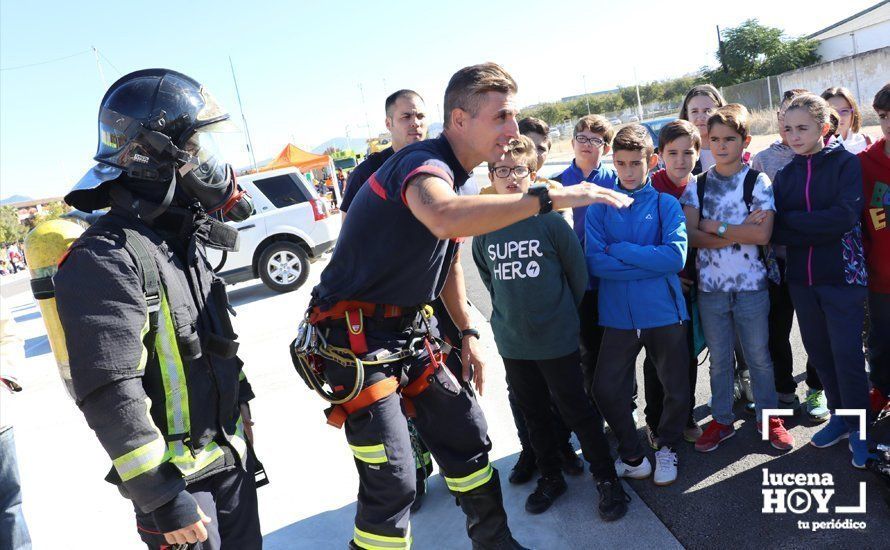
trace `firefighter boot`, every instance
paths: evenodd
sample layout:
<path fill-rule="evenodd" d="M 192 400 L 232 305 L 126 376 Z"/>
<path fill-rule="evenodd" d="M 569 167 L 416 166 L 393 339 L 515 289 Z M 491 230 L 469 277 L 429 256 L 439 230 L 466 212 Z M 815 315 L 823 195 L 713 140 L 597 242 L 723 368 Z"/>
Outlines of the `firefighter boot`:
<path fill-rule="evenodd" d="M 493 470 L 493 474 L 489 482 L 468 492 L 459 494 L 457 498 L 459 504 L 467 518 L 467 531 L 472 543 L 473 550 L 527 550 L 513 539 L 507 523 L 507 517 L 503 505 L 501 488 L 497 469 Z"/>

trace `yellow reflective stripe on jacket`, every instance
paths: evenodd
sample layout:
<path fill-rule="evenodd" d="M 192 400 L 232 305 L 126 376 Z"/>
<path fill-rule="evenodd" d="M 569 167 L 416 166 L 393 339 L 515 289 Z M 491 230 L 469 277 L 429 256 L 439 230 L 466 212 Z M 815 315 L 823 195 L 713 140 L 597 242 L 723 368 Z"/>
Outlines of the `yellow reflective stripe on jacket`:
<path fill-rule="evenodd" d="M 190 434 L 190 423 L 188 393 L 184 367 L 181 359 L 169 305 L 166 295 L 162 293 L 158 334 L 156 336 L 156 347 L 158 355 L 160 370 L 165 393 L 166 411 L 168 434 Z M 187 451 L 182 440 L 170 442 L 175 456 L 183 456 Z"/>
<path fill-rule="evenodd" d="M 445 477 L 446 484 L 450 490 L 457 492 L 467 492 L 483 485 L 489 481 L 493 475 L 493 470 L 490 463 L 481 469 L 467 476 L 460 478 L 453 478 Z"/>
<path fill-rule="evenodd" d="M 361 548 L 368 550 L 377 550 L 410 549 L 412 543 L 412 539 L 410 533 L 410 525 L 404 537 L 399 537 L 376 535 L 362 530 L 357 527 L 354 530 L 354 543 Z"/>
<path fill-rule="evenodd" d="M 389 461 L 386 455 L 384 445 L 382 444 L 367 446 L 355 446 L 350 444 L 349 446 L 356 458 L 364 462 L 374 464 L 385 463 Z"/>
<path fill-rule="evenodd" d="M 143 371 L 147 365 L 148 357 L 148 350 L 143 344 L 140 360 L 136 371 Z M 149 319 L 147 315 L 145 323 L 141 331 L 140 336 L 140 341 L 144 342 L 145 337 L 149 330 Z"/>
<path fill-rule="evenodd" d="M 167 457 L 167 445 L 162 435 L 158 433 L 157 438 L 113 460 L 113 464 L 121 480 L 125 482 L 134 478 L 161 465 Z"/>
<path fill-rule="evenodd" d="M 245 432 L 244 433 L 243 417 L 239 415 L 236 425 L 236 431 L 231 439 L 231 443 L 240 457 L 242 464 L 243 464 L 247 457 L 247 444 Z"/>
<path fill-rule="evenodd" d="M 238 377 L 239 382 L 240 382 L 246 379 L 246 376 L 243 370 L 243 369 L 239 371 L 239 379 Z"/>
<path fill-rule="evenodd" d="M 198 472 L 224 456 L 224 452 L 216 442 L 211 442 L 193 456 L 187 451 L 181 454 L 174 454 L 170 460 L 180 471 L 185 476 L 189 476 Z M 173 443 L 171 443 L 171 448 L 173 447 Z"/>

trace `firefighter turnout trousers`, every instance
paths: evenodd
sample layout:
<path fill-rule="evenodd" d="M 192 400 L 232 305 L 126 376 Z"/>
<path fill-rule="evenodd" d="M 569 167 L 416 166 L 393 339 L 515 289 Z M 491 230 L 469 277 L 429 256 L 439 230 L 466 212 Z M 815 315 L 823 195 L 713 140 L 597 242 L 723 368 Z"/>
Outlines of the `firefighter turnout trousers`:
<path fill-rule="evenodd" d="M 345 433 L 360 479 L 353 545 L 368 550 L 407 548 L 411 547 L 410 510 L 416 490 L 415 463 L 405 410 L 416 414 L 415 427 L 437 463 L 449 489 L 468 516 L 467 530 L 475 548 L 497 548 L 512 541 L 503 507 L 498 476 L 487 458 L 491 445 L 487 435 L 487 423 L 473 391 L 461 381 L 457 395 L 449 393 L 433 385 L 409 401 L 397 391 L 348 416 L 345 423 Z M 401 362 L 365 367 L 365 388 L 394 376 L 404 388 L 417 380 L 430 362 L 428 354 L 424 353 Z M 381 349 L 394 352 L 405 348 L 408 333 L 391 331 L 375 331 L 376 320 L 365 318 L 365 329 L 370 355 Z M 331 387 L 348 386 L 354 377 L 353 369 L 325 360 L 325 375 Z M 330 322 L 328 341 L 335 346 L 349 346 L 345 325 L 340 321 Z M 457 380 L 461 379 L 460 353 L 456 350 L 447 357 L 445 364 Z"/>

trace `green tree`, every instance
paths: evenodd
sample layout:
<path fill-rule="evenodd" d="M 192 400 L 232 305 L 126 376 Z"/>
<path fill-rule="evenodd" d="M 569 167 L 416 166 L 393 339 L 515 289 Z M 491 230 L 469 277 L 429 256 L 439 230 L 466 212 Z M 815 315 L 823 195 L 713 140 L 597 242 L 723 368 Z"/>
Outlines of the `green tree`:
<path fill-rule="evenodd" d="M 24 238 L 29 229 L 19 221 L 17 210 L 10 206 L 2 206 L 0 209 L 0 243 L 5 245 L 17 242 Z"/>
<path fill-rule="evenodd" d="M 566 103 L 557 102 L 555 103 L 546 103 L 541 105 L 536 109 L 537 113 L 535 116 L 541 118 L 551 125 L 557 124 L 568 118 L 571 118 L 571 112 Z"/>
<path fill-rule="evenodd" d="M 71 209 L 67 204 L 62 201 L 55 201 L 44 206 L 34 221 L 34 225 L 47 221 L 60 218 L 63 215 L 71 211 Z"/>
<path fill-rule="evenodd" d="M 817 41 L 804 38 L 787 38 L 782 29 L 761 25 L 757 19 L 748 19 L 737 27 L 727 29 L 723 34 L 723 52 L 716 51 L 717 60 L 723 65 L 715 69 L 706 69 L 706 75 L 711 82 L 718 86 L 726 86 L 766 77 L 809 65 L 818 62 L 820 58 L 816 51 Z"/>

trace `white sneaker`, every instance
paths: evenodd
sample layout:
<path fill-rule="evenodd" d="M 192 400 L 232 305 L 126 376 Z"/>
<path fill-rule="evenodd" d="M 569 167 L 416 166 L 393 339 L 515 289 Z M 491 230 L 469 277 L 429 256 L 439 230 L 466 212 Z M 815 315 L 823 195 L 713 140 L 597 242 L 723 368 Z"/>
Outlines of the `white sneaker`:
<path fill-rule="evenodd" d="M 644 479 L 650 476 L 652 472 L 652 467 L 650 462 L 647 457 L 643 457 L 642 463 L 637 466 L 633 466 L 626 463 L 620 458 L 616 459 L 615 466 L 616 472 L 618 477 L 624 477 L 636 479 Z"/>
<path fill-rule="evenodd" d="M 655 453 L 656 465 L 654 477 L 654 484 L 661 486 L 671 485 L 677 478 L 677 471 L 678 459 L 677 454 L 668 447 L 665 446 Z"/>

